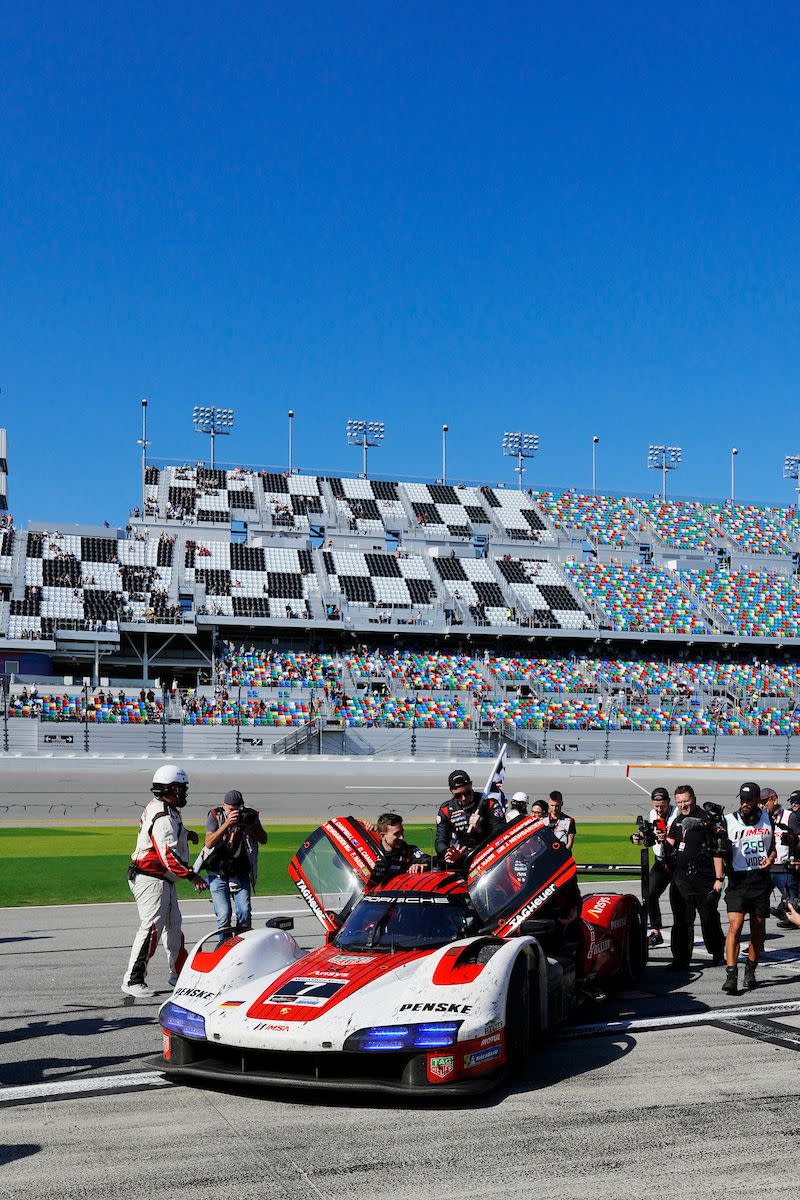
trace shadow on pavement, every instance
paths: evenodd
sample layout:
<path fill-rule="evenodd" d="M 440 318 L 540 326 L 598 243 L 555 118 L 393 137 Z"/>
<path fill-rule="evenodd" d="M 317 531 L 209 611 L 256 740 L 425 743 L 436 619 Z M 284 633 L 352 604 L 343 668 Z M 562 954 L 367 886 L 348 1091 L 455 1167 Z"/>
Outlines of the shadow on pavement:
<path fill-rule="evenodd" d="M 29 1144 L 0 1145 L 0 1165 L 7 1165 L 15 1161 L 31 1156 L 40 1152 L 42 1148 L 41 1144 L 35 1143 Z"/>

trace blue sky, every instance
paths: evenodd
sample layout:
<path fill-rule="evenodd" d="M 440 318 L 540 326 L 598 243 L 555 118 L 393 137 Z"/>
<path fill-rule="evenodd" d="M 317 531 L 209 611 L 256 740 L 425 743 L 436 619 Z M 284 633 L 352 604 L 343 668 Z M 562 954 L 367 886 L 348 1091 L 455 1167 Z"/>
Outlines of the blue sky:
<path fill-rule="evenodd" d="M 388 4 L 214 5 L 6 5 L 0 53 L 0 418 L 9 430 L 11 502 L 17 519 L 118 521 L 138 494 L 139 397 L 149 397 L 154 458 L 203 457 L 206 445 L 191 429 L 193 404 L 234 406 L 238 429 L 221 447 L 227 460 L 280 465 L 286 461 L 286 410 L 295 409 L 295 460 L 308 469 L 358 470 L 358 454 L 345 444 L 344 420 L 361 415 L 387 422 L 386 443 L 371 461 L 384 476 L 439 474 L 441 422 L 449 423 L 448 465 L 451 476 L 513 481 L 512 462 L 499 454 L 504 429 L 538 432 L 542 447 L 527 481 L 589 487 L 592 434 L 599 434 L 599 487 L 643 492 L 658 485 L 644 463 L 650 441 L 682 445 L 685 462 L 671 483 L 677 494 L 726 495 L 730 446 L 738 445 L 737 496 L 752 500 L 792 499 L 780 469 L 785 452 L 800 452 L 797 422 L 800 235 L 798 223 L 798 6 L 791 4 Z"/>

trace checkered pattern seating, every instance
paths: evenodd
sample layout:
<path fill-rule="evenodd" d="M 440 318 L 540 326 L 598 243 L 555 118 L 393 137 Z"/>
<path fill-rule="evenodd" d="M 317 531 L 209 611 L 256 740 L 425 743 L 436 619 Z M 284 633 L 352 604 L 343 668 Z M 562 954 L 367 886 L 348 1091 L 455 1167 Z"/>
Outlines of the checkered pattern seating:
<path fill-rule="evenodd" d="M 340 600 L 354 606 L 373 607 L 422 608 L 437 603 L 435 589 L 424 561 L 420 556 L 411 555 L 400 558 L 385 552 L 365 553 L 327 550 L 322 553 L 330 591 L 341 607 Z"/>
<path fill-rule="evenodd" d="M 400 493 L 405 496 L 414 514 L 416 528 L 423 529 L 448 540 L 472 538 L 476 532 L 488 533 L 491 525 L 480 491 L 476 488 L 458 488 L 444 484 L 428 484 L 404 483 L 399 486 Z"/>
<path fill-rule="evenodd" d="M 532 542 L 541 544 L 554 542 L 554 536 L 547 526 L 536 506 L 534 501 L 527 492 L 508 490 L 499 488 L 493 489 L 485 486 L 480 489 L 484 501 L 501 533 L 511 540 Z"/>
<path fill-rule="evenodd" d="M 386 530 L 405 531 L 409 526 L 409 520 L 399 496 L 399 484 L 392 482 L 373 480 L 330 477 L 328 481 L 335 501 L 336 509 L 335 515 L 339 526 L 363 533 L 382 536 Z"/>
<path fill-rule="evenodd" d="M 533 626 L 544 628 L 591 628 L 591 623 L 587 613 L 583 610 L 566 585 L 565 577 L 559 567 L 545 560 L 506 557 L 496 560 L 495 566 L 520 604 L 521 613 L 531 614 Z"/>

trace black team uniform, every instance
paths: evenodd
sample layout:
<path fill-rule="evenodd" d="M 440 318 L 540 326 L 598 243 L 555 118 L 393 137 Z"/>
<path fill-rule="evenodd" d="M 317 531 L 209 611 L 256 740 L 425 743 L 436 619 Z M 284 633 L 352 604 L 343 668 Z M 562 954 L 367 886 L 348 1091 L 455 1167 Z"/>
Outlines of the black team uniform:
<path fill-rule="evenodd" d="M 704 943 L 716 966 L 723 961 L 725 942 L 718 910 L 719 895 L 714 889 L 716 873 L 713 859 L 721 853 L 715 820 L 698 808 L 692 815 L 677 815 L 670 829 L 669 839 L 675 846 L 670 858 L 673 869 L 673 880 L 670 886 L 670 901 L 673 912 L 673 925 L 671 933 L 671 946 L 674 967 L 688 970 L 692 956 L 695 916 L 699 915 Z"/>

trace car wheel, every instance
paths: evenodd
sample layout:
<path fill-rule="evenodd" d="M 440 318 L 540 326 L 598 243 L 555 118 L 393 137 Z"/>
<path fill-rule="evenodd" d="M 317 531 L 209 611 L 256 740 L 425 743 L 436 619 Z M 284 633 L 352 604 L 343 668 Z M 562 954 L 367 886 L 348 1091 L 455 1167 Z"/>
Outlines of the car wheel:
<path fill-rule="evenodd" d="M 531 1050 L 530 982 L 527 962 L 520 956 L 513 968 L 508 990 L 506 1008 L 506 1052 L 509 1071 L 513 1078 L 522 1078 L 527 1074 Z"/>
<path fill-rule="evenodd" d="M 622 960 L 617 982 L 622 986 L 629 986 L 636 983 L 644 969 L 646 958 L 643 917 L 641 905 L 637 902 L 630 915 L 625 934 L 625 939 L 622 951 Z"/>

